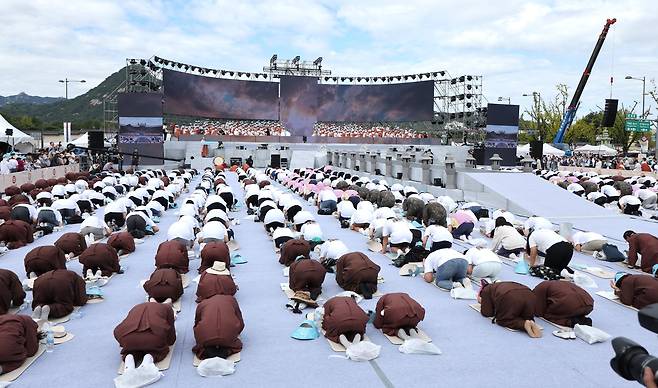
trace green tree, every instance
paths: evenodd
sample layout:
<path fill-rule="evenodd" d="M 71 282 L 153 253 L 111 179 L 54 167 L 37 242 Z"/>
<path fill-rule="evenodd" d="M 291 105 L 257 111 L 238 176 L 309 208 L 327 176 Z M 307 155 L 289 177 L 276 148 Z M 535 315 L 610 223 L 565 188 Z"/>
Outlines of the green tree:
<path fill-rule="evenodd" d="M 567 132 L 565 136 L 565 142 L 571 144 L 582 142 L 591 144 L 595 142 L 597 133 L 596 128 L 592 123 L 584 118 L 580 118 L 570 128 Z"/>

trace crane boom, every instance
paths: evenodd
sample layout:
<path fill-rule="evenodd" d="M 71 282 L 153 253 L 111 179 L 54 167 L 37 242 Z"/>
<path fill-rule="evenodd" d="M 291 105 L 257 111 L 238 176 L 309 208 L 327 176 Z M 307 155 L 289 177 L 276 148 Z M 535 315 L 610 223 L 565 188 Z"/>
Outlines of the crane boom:
<path fill-rule="evenodd" d="M 571 125 L 575 117 L 578 107 L 580 103 L 580 99 L 596 60 L 604 42 L 611 25 L 616 22 L 616 18 L 607 20 L 600 35 L 577 87 L 570 103 L 566 110 L 558 130 L 553 140 L 553 143 L 562 143 L 567 130 Z"/>

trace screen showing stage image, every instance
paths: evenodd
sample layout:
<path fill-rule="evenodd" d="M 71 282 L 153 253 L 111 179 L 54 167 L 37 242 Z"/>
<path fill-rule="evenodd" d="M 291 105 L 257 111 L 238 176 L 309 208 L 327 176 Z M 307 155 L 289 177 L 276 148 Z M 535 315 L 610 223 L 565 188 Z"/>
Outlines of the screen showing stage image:
<path fill-rule="evenodd" d="M 424 81 L 420 82 L 380 85 L 319 85 L 317 121 L 332 122 L 352 121 L 357 122 L 375 122 L 382 121 L 389 122 L 422 121 L 431 120 L 433 116 L 433 103 L 434 85 L 433 81 Z"/>
<path fill-rule="evenodd" d="M 501 165 L 508 166 L 512 166 L 516 165 L 516 151 L 518 139 L 519 105 L 492 104 L 488 104 L 487 113 L 487 125 L 485 131 L 485 160 L 489 165 L 489 158 L 494 154 L 498 154 L 503 160 Z"/>
<path fill-rule="evenodd" d="M 119 120 L 120 129 L 119 134 L 119 143 L 141 144 L 158 143 L 163 142 L 163 117 L 120 117 Z"/>
<path fill-rule="evenodd" d="M 280 118 L 282 123 L 293 136 L 308 136 L 312 135 L 314 123 L 317 121 L 318 97 L 318 79 L 313 77 L 289 76 L 281 76 L 280 91 L 281 95 L 280 100 Z"/>
<path fill-rule="evenodd" d="M 278 84 L 273 82 L 249 81 L 222 79 L 193 75 L 165 69 L 163 73 L 164 101 L 164 112 L 169 114 L 213 118 L 231 119 L 274 120 L 279 120 Z"/>

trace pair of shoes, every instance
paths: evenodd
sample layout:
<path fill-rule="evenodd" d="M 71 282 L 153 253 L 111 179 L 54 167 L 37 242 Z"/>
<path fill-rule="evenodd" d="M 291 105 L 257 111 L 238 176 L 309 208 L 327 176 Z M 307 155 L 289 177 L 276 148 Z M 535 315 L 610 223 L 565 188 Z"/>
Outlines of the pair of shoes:
<path fill-rule="evenodd" d="M 464 288 L 468 289 L 472 289 L 472 287 L 471 280 L 467 277 L 463 279 L 462 278 L 461 284 L 462 284 Z"/>
<path fill-rule="evenodd" d="M 463 288 L 465 287 L 461 284 L 463 283 L 458 282 L 453 282 L 453 288 Z"/>

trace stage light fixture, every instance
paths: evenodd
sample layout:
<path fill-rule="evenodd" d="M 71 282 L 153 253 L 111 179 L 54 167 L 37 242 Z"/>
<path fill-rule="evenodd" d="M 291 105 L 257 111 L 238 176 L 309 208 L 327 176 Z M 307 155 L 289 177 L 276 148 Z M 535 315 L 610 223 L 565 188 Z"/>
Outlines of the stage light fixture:
<path fill-rule="evenodd" d="M 246 76 L 249 77 L 251 76 L 251 73 L 245 73 Z"/>
<path fill-rule="evenodd" d="M 146 65 L 146 60 L 142 59 L 141 58 L 140 63 L 142 66 Z"/>
<path fill-rule="evenodd" d="M 300 56 L 298 55 L 294 57 L 291 63 L 294 65 L 298 65 L 300 60 Z"/>
<path fill-rule="evenodd" d="M 232 71 L 231 71 L 227 73 L 231 76 L 234 76 L 234 72 Z"/>
<path fill-rule="evenodd" d="M 468 81 L 471 81 L 473 77 L 469 75 L 469 76 L 466 77 Z"/>
<path fill-rule="evenodd" d="M 322 57 L 318 57 L 313 63 L 313 65 L 318 66 L 320 65 L 323 59 Z"/>
<path fill-rule="evenodd" d="M 397 80 L 400 81 L 402 78 L 402 76 L 397 76 Z"/>
<path fill-rule="evenodd" d="M 333 81 L 337 82 L 338 81 L 338 77 L 333 77 Z"/>
<path fill-rule="evenodd" d="M 353 82 L 354 78 L 352 77 L 350 77 L 349 80 L 351 82 Z"/>
<path fill-rule="evenodd" d="M 464 82 L 465 80 L 465 76 L 460 76 L 459 78 L 459 82 Z"/>
<path fill-rule="evenodd" d="M 327 77 L 324 77 L 324 80 L 325 82 L 329 80 L 331 78 Z"/>
<path fill-rule="evenodd" d="M 466 94 L 466 98 L 468 99 L 472 98 L 472 94 Z"/>
<path fill-rule="evenodd" d="M 362 78 L 361 77 L 357 77 L 357 82 L 360 82 Z"/>
<path fill-rule="evenodd" d="M 414 80 L 416 79 L 416 75 L 411 75 L 411 79 L 415 79 Z"/>
<path fill-rule="evenodd" d="M 274 54 L 271 58 L 270 63 L 271 65 L 275 63 L 278 57 L 277 54 Z"/>

